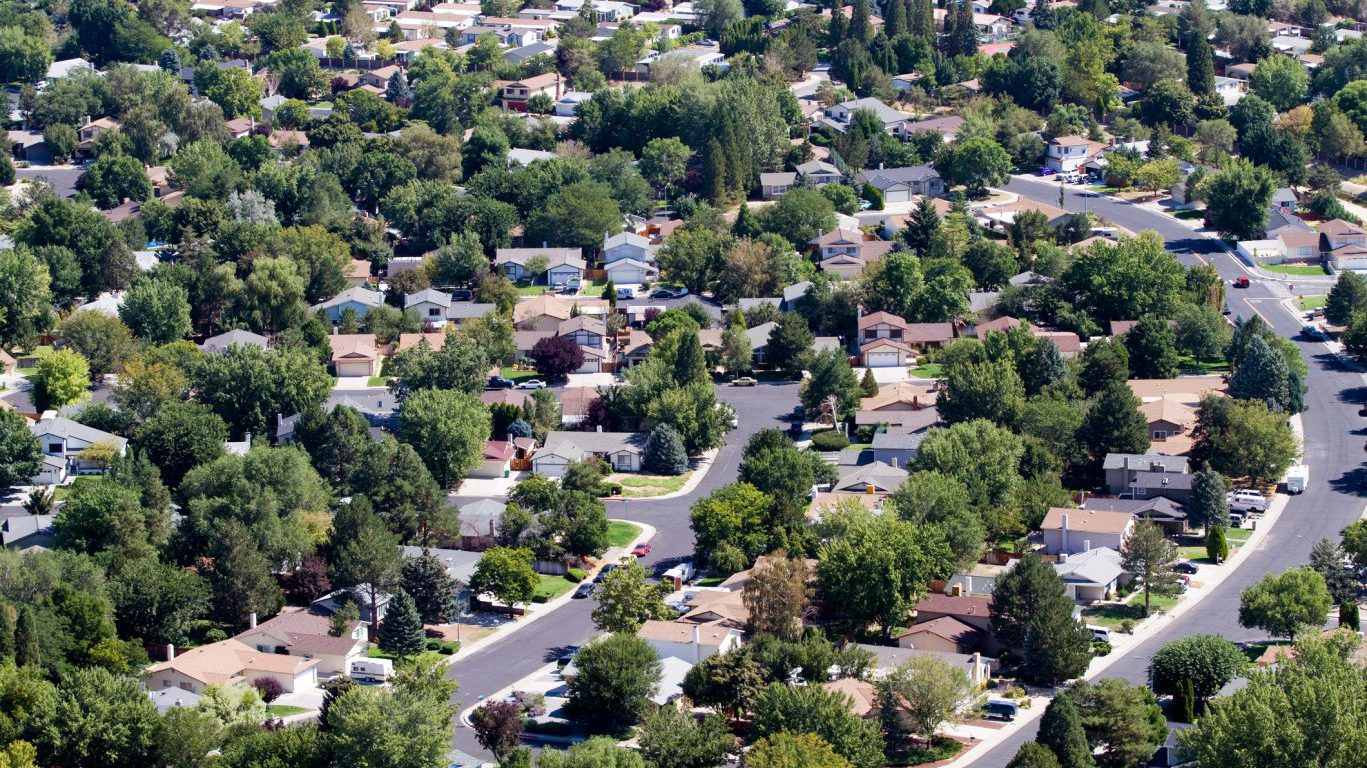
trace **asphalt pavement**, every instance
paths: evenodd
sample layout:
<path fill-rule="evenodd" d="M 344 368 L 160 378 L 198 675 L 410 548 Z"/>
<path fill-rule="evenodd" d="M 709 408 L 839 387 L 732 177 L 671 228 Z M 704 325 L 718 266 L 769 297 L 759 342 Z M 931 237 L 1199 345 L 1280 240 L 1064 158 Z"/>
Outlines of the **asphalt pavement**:
<path fill-rule="evenodd" d="M 1304 494 L 1291 498 L 1284 513 L 1254 553 L 1195 609 L 1187 612 L 1152 637 L 1127 652 L 1127 657 L 1109 667 L 1100 677 L 1124 679 L 1133 684 L 1146 684 L 1149 659 L 1156 650 L 1169 641 L 1196 634 L 1222 635 L 1236 642 L 1263 640 L 1265 634 L 1239 626 L 1237 614 L 1241 589 L 1267 575 L 1306 564 L 1312 544 L 1325 537 L 1337 540 L 1342 528 L 1361 517 L 1367 501 L 1359 486 L 1367 477 L 1363 464 L 1364 420 L 1355 412 L 1367 399 L 1367 377 L 1334 354 L 1321 342 L 1310 342 L 1298 336 L 1303 323 L 1280 303 L 1291 294 L 1280 282 L 1260 282 L 1211 237 L 1202 235 L 1163 215 L 1091 193 L 1070 192 L 1064 206 L 1069 210 L 1089 209 L 1134 232 L 1152 228 L 1166 239 L 1168 248 L 1189 264 L 1200 260 L 1214 265 L 1227 281 L 1246 274 L 1254 281 L 1248 289 L 1228 288 L 1229 303 L 1235 315 L 1259 314 L 1279 334 L 1295 340 L 1308 364 L 1306 411 L 1302 416 L 1306 440 L 1304 461 L 1310 468 L 1311 483 Z M 1000 768 L 1007 765 L 1022 743 L 1033 739 L 1038 726 L 1031 724 L 970 764 L 978 768 Z M 1057 185 L 1015 179 L 1005 189 L 1035 200 L 1057 205 Z"/>
<path fill-rule="evenodd" d="M 663 500 L 639 499 L 608 501 L 607 517 L 642 522 L 655 527 L 651 553 L 641 562 L 657 576 L 669 567 L 692 556 L 693 537 L 689 522 L 689 508 L 700 498 L 735 480 L 745 444 L 754 433 L 766 427 L 785 427 L 785 418 L 798 402 L 796 382 L 775 384 L 761 384 L 753 388 L 717 387 L 718 396 L 736 409 L 739 427 L 727 434 L 727 443 L 719 451 L 706 476 L 690 494 Z M 454 699 L 460 711 L 511 685 L 559 657 L 568 646 L 582 645 L 596 633 L 591 618 L 595 600 L 572 600 L 553 610 L 553 614 L 538 620 L 513 635 L 453 664 L 447 674 L 461 686 Z M 472 729 L 462 726 L 457 728 L 454 746 L 471 755 L 493 757 L 477 743 Z"/>

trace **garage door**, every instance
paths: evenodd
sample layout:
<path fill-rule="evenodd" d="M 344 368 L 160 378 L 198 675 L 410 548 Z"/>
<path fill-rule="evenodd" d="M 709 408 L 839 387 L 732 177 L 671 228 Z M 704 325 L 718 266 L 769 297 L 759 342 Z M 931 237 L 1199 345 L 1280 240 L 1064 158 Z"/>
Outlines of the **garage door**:
<path fill-rule="evenodd" d="M 866 357 L 866 363 L 868 367 L 894 367 L 899 365 L 899 357 L 897 352 L 871 352 Z"/>
<path fill-rule="evenodd" d="M 909 202 L 913 196 L 908 188 L 895 188 L 884 191 L 885 202 L 892 203 L 898 203 Z"/>

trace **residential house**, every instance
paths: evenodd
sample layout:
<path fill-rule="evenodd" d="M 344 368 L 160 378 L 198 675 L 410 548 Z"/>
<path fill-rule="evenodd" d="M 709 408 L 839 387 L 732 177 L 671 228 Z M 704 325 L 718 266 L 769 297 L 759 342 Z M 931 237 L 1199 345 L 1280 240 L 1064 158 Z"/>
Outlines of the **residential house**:
<path fill-rule="evenodd" d="M 97 71 L 92 63 L 82 58 L 73 58 L 52 62 L 47 69 L 45 79 L 51 81 L 84 74 L 92 75 Z"/>
<path fill-rule="evenodd" d="M 1187 510 L 1183 504 L 1165 496 L 1148 495 L 1142 498 L 1106 498 L 1092 497 L 1085 500 L 1082 506 L 1086 508 L 1129 513 L 1134 517 L 1152 522 L 1160 526 L 1169 534 L 1178 535 L 1185 533 L 1187 529 Z"/>
<path fill-rule="evenodd" d="M 611 236 L 605 235 L 602 249 L 603 261 L 607 266 L 619 260 L 630 259 L 654 265 L 658 246 L 652 243 L 649 237 L 633 232 L 625 231 Z"/>
<path fill-rule="evenodd" d="M 499 440 L 487 440 L 484 445 L 481 464 L 469 472 L 469 477 L 487 479 L 507 477 L 511 470 L 510 463 L 514 455 L 514 449 L 511 442 Z"/>
<path fill-rule="evenodd" d="M 819 188 L 831 183 L 836 183 L 842 180 L 843 175 L 837 167 L 827 161 L 814 159 L 796 166 L 795 172 L 805 185 Z"/>
<path fill-rule="evenodd" d="M 557 46 L 549 42 L 539 41 L 504 51 L 504 58 L 506 62 L 519 65 L 535 56 L 553 56 Z"/>
<path fill-rule="evenodd" d="M 332 298 L 311 307 L 314 312 L 323 312 L 329 321 L 334 324 L 339 323 L 343 313 L 348 309 L 352 309 L 358 319 L 364 319 L 370 309 L 383 305 L 383 296 L 381 292 L 357 286 L 348 288 Z"/>
<path fill-rule="evenodd" d="M 460 545 L 461 550 L 480 551 L 494 544 L 498 524 L 507 505 L 494 499 L 486 498 L 471 502 L 459 507 Z"/>
<path fill-rule="evenodd" d="M 856 174 L 855 181 L 860 188 L 867 183 L 880 191 L 886 203 L 908 203 L 918 196 L 938 197 L 944 193 L 944 182 L 931 164 L 923 164 L 918 166 L 894 168 L 867 169 Z"/>
<path fill-rule="evenodd" d="M 514 330 L 515 362 L 524 364 L 532 362 L 532 353 L 536 343 L 543 339 L 555 336 L 557 332 L 538 330 L 530 331 Z"/>
<path fill-rule="evenodd" d="M 760 174 L 760 195 L 762 199 L 769 200 L 779 198 L 796 186 L 797 178 L 797 172 L 769 172 Z"/>
<path fill-rule="evenodd" d="M 832 486 L 832 491 L 860 492 L 872 495 L 890 495 L 905 481 L 909 474 L 907 470 L 878 461 L 860 466 L 840 477 Z"/>
<path fill-rule="evenodd" d="M 946 616 L 928 621 L 919 622 L 897 634 L 894 638 L 898 646 L 945 653 L 970 654 L 977 648 L 981 639 L 981 631 L 951 616 Z"/>
<path fill-rule="evenodd" d="M 422 556 L 425 552 L 429 553 L 441 562 L 445 567 L 447 575 L 457 582 L 460 586 L 468 586 L 477 568 L 481 556 L 480 552 L 440 548 L 425 548 L 414 546 L 401 546 L 401 554 L 408 559 L 415 559 Z"/>
<path fill-rule="evenodd" d="M 340 378 L 351 377 L 373 377 L 379 375 L 381 357 L 375 334 L 333 334 L 328 338 L 332 351 L 331 360 L 334 374 Z"/>
<path fill-rule="evenodd" d="M 44 455 L 65 461 L 67 472 L 74 474 L 103 474 L 108 466 L 102 461 L 93 461 L 83 458 L 82 453 L 93 446 L 108 446 L 118 457 L 126 454 L 128 439 L 77 422 L 49 411 L 43 413 L 39 421 L 28 426 L 30 431 L 39 443 Z"/>
<path fill-rule="evenodd" d="M 1226 66 L 1224 72 L 1224 76 L 1239 81 L 1246 82 L 1256 68 L 1256 62 L 1247 62 L 1245 63 L 1231 64 Z"/>
<path fill-rule="evenodd" d="M 699 43 L 678 47 L 663 53 L 652 51 L 638 61 L 635 68 L 638 73 L 649 75 L 652 67 L 663 61 L 673 61 L 698 70 L 704 67 L 717 67 L 723 70 L 727 68 L 726 57 L 715 42 L 705 41 Z"/>
<path fill-rule="evenodd" d="M 606 264 L 605 269 L 606 278 L 617 286 L 640 284 L 653 282 L 659 279 L 659 269 L 652 263 L 634 258 L 619 258 Z"/>
<path fill-rule="evenodd" d="M 937 385 L 934 381 L 903 381 L 881 385 L 877 395 L 863 398 L 856 416 L 856 425 L 877 424 L 886 424 L 906 432 L 920 431 L 939 422 L 938 412 L 935 406 L 938 394 Z"/>
<path fill-rule="evenodd" d="M 857 678 L 850 678 L 842 677 L 822 683 L 821 687 L 842 697 L 847 701 L 850 713 L 862 719 L 867 718 L 877 717 L 880 711 L 878 706 L 877 687 L 871 682 Z"/>
<path fill-rule="evenodd" d="M 1076 602 L 1087 603 L 1103 600 L 1116 593 L 1117 589 L 1128 579 L 1118 550 L 1104 545 L 1073 554 L 1060 553 L 1058 561 L 1054 565 L 1055 570 L 1064 583 L 1068 597 Z"/>
<path fill-rule="evenodd" d="M 1135 454 L 1110 453 L 1103 459 L 1103 470 L 1106 488 L 1110 494 L 1121 495 L 1131 493 L 1142 472 L 1152 476 L 1167 476 L 1190 473 L 1187 457 L 1169 455 L 1161 453 Z"/>
<path fill-rule="evenodd" d="M 947 115 L 906 122 L 899 127 L 899 131 L 904 139 L 908 139 L 919 133 L 932 132 L 940 134 L 944 143 L 951 143 L 957 139 L 958 132 L 965 122 L 963 117 L 956 115 Z"/>
<path fill-rule="evenodd" d="M 910 119 L 909 115 L 889 106 L 877 98 L 865 97 L 836 104 L 826 108 L 821 124 L 843 133 L 851 123 L 856 112 L 864 111 L 872 112 L 882 125 L 885 131 L 891 133 L 899 130 L 899 126 Z"/>
<path fill-rule="evenodd" d="M 404 309 L 406 314 L 415 315 L 421 320 L 425 327 L 436 328 L 444 328 L 448 323 L 458 325 L 471 319 L 482 317 L 495 309 L 494 304 L 453 300 L 452 294 L 430 288 L 406 295 Z"/>
<path fill-rule="evenodd" d="M 108 117 L 103 117 L 89 121 L 78 130 L 78 137 L 81 149 L 89 152 L 98 136 L 109 130 L 119 129 L 120 125 L 118 121 Z"/>
<path fill-rule="evenodd" d="M 360 620 L 369 623 L 373 621 L 383 622 L 392 595 L 383 591 L 377 591 L 372 601 L 370 584 L 362 584 L 349 589 L 336 590 L 313 601 L 309 609 L 321 612 L 330 617 L 345 604 L 349 602 L 357 605 Z M 371 617 L 378 615 L 377 620 Z"/>
<path fill-rule="evenodd" d="M 253 614 L 249 629 L 237 635 L 234 639 L 262 653 L 280 654 L 318 661 L 317 672 L 323 675 L 348 675 L 351 660 L 365 657 L 368 649 L 368 626 L 359 620 L 349 621 L 340 635 L 333 636 L 330 616 L 301 607 L 284 607 L 278 615 L 258 625 Z"/>
<path fill-rule="evenodd" d="M 1319 224 L 1320 240 L 1320 248 L 1328 265 L 1336 271 L 1349 270 L 1360 270 L 1367 266 L 1367 231 L 1360 226 L 1338 219 Z"/>
<path fill-rule="evenodd" d="M 1246 94 L 1246 81 L 1228 77 L 1214 76 L 1213 81 L 1215 94 L 1221 97 L 1226 107 L 1232 107 L 1240 102 Z"/>
<path fill-rule="evenodd" d="M 575 314 L 590 315 L 598 317 L 605 317 L 608 311 L 608 301 L 600 298 L 564 297 L 545 294 L 522 300 L 514 306 L 513 321 L 516 328 L 525 331 L 548 331 L 554 333 L 562 321 L 569 319 Z"/>
<path fill-rule="evenodd" d="M 591 456 L 596 456 L 607 461 L 614 471 L 623 472 L 640 471 L 647 435 L 643 433 L 583 432 L 552 431 L 547 435 L 544 446 L 533 456 L 533 470 L 547 477 L 557 478 L 562 476 L 567 465 L 573 461 L 580 461 Z"/>
<path fill-rule="evenodd" d="M 913 362 L 915 358 L 913 349 L 903 341 L 887 338 L 877 338 L 860 345 L 860 352 L 864 359 L 864 365 L 870 368 L 904 367 Z"/>
<path fill-rule="evenodd" d="M 924 75 L 919 72 L 910 72 L 893 76 L 891 83 L 893 90 L 901 94 L 908 94 L 924 80 Z M 899 95 L 899 99 L 904 97 Z"/>
<path fill-rule="evenodd" d="M 1004 564 L 976 563 L 966 570 L 954 574 L 945 582 L 942 592 L 947 595 L 954 596 L 968 595 L 973 596 L 991 596 L 998 578 L 1013 569 L 1020 560 L 1011 558 Z"/>
<path fill-rule="evenodd" d="M 1074 173 L 1088 161 L 1103 151 L 1108 145 L 1093 141 L 1081 136 L 1070 135 L 1050 139 L 1046 149 L 1046 166 L 1058 173 Z"/>
<path fill-rule="evenodd" d="M 880 432 L 874 435 L 871 444 L 874 461 L 898 468 L 909 467 L 919 454 L 919 447 L 926 437 L 926 430 L 913 432 L 893 431 Z"/>
<path fill-rule="evenodd" d="M 1151 443 L 1149 450 L 1174 455 L 1187 454 L 1193 446 L 1193 433 L 1197 423 L 1198 400 L 1189 395 L 1173 394 L 1142 402 L 1140 408 L 1147 421 Z"/>
<path fill-rule="evenodd" d="M 0 542 L 4 547 L 21 551 L 36 547 L 42 549 L 51 549 L 55 547 L 56 528 L 55 523 L 56 514 L 38 515 L 21 514 L 0 520 Z M 44 464 L 51 460 L 56 461 L 58 468 L 65 472 L 65 463 L 53 457 L 44 456 Z M 51 485 L 57 483 L 40 483 Z"/>
<path fill-rule="evenodd" d="M 612 361 L 610 349 L 607 344 L 607 329 L 604 321 L 585 315 L 581 315 L 562 322 L 557 329 L 557 335 L 569 338 L 584 351 L 584 363 L 577 372 L 584 373 L 593 373 L 610 369 Z"/>
<path fill-rule="evenodd" d="M 694 665 L 714 655 L 727 652 L 740 646 L 743 632 L 722 622 L 701 623 L 653 620 L 644 621 L 636 636 L 646 641 L 661 659 L 676 658 Z"/>
<path fill-rule="evenodd" d="M 744 602 L 742 590 L 708 590 L 696 592 L 688 603 L 689 609 L 679 619 L 680 623 L 705 624 L 718 623 L 736 629 L 744 629 L 749 620 L 749 611 Z"/>
<path fill-rule="evenodd" d="M 552 151 L 516 147 L 509 149 L 506 153 L 507 168 L 525 167 L 537 161 L 558 159 L 559 155 Z"/>
<path fill-rule="evenodd" d="M 363 259 L 353 259 L 350 266 L 347 270 L 347 281 L 350 286 L 363 286 L 368 285 L 371 281 L 371 262 Z"/>
<path fill-rule="evenodd" d="M 851 278 L 857 275 L 867 263 L 882 258 L 894 248 L 892 241 L 868 240 L 860 230 L 837 228 L 810 240 L 808 244 L 816 250 L 821 261 L 820 265 L 823 270 L 847 278 Z"/>
<path fill-rule="evenodd" d="M 1097 547 L 1108 547 L 1119 551 L 1134 524 L 1133 516 L 1128 513 L 1091 509 L 1056 508 L 1049 510 L 1041 525 L 1041 531 L 1047 555 L 1078 554 Z"/>
<path fill-rule="evenodd" d="M 208 354 L 221 354 L 227 352 L 232 346 L 236 345 L 266 349 L 269 341 L 265 336 L 241 329 L 235 329 L 205 339 L 199 346 L 200 350 Z"/>
<path fill-rule="evenodd" d="M 863 644 L 855 644 L 854 647 L 867 651 L 875 656 L 875 666 L 871 676 L 876 680 L 915 657 L 931 657 L 947 663 L 963 672 L 976 688 L 986 687 L 992 678 L 992 671 L 995 660 L 976 653 L 966 655 L 904 647 Z"/>
<path fill-rule="evenodd" d="M 403 72 L 402 68 L 396 65 L 389 65 L 373 70 L 368 71 L 360 74 L 358 79 L 359 83 L 382 89 L 387 89 L 389 80 L 395 75 Z"/>
<path fill-rule="evenodd" d="M 260 651 L 236 639 L 228 639 L 203 645 L 176 654 L 173 648 L 170 660 L 150 665 L 141 675 L 147 689 L 153 691 L 176 688 L 200 695 L 208 685 L 230 685 L 249 684 L 256 680 L 266 678 L 274 679 L 289 693 L 309 691 L 316 688 L 318 668 L 323 660 Z"/>
<path fill-rule="evenodd" d="M 586 266 L 581 249 L 575 248 L 500 248 L 496 250 L 495 265 L 512 281 L 537 278 L 529 269 L 529 264 L 535 257 L 545 257 L 547 269 L 543 277 L 549 286 L 560 286 L 572 278 L 582 279 Z"/>
<path fill-rule="evenodd" d="M 568 427 L 582 423 L 588 416 L 593 404 L 600 399 L 596 387 L 582 386 L 578 387 L 567 387 L 561 390 L 559 400 L 561 407 L 562 424 Z"/>
<path fill-rule="evenodd" d="M 528 103 L 535 95 L 546 95 L 553 103 L 563 95 L 563 79 L 559 72 L 553 71 L 511 82 L 501 83 L 501 104 L 504 109 L 522 112 L 529 112 Z M 538 40 L 518 40 L 519 45 L 530 44 Z"/>

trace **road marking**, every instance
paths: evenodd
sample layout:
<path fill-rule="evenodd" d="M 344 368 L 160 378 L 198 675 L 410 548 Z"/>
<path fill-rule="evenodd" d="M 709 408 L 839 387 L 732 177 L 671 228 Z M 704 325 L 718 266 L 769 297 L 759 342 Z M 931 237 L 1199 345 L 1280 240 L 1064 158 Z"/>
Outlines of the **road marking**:
<path fill-rule="evenodd" d="M 1241 297 L 1247 306 L 1255 313 L 1270 327 L 1274 326 L 1266 315 L 1265 315 L 1253 304 L 1253 300 L 1247 298 Z"/>

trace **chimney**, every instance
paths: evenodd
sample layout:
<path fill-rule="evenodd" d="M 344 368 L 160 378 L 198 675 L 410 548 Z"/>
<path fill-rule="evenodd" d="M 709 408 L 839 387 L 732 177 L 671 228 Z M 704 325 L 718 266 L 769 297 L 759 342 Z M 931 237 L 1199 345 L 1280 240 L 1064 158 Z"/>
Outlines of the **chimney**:
<path fill-rule="evenodd" d="M 1057 563 L 1066 563 L 1068 559 L 1068 554 L 1065 552 L 1061 552 L 1057 557 Z"/>
<path fill-rule="evenodd" d="M 701 659 L 700 625 L 694 624 L 692 632 L 692 641 L 694 648 L 694 665 L 700 663 Z"/>
<path fill-rule="evenodd" d="M 175 647 L 173 643 L 169 643 L 165 645 L 166 661 L 171 661 L 175 659 Z"/>
<path fill-rule="evenodd" d="M 895 457 L 891 457 L 891 466 L 894 468 L 898 468 L 899 464 L 899 458 L 894 456 Z"/>
<path fill-rule="evenodd" d="M 248 618 L 249 628 L 256 628 L 258 623 L 257 616 L 257 612 L 250 612 Z"/>
<path fill-rule="evenodd" d="M 1061 534 L 1060 551 L 1066 553 L 1068 550 L 1068 515 L 1065 511 L 1061 517 Z"/>
<path fill-rule="evenodd" d="M 601 433 L 602 433 L 603 429 L 602 425 L 597 425 L 595 429 L 596 432 Z"/>
<path fill-rule="evenodd" d="M 1092 550 L 1092 542 L 1089 540 L 1084 540 L 1084 552 Z"/>

